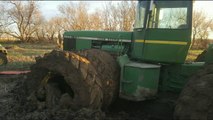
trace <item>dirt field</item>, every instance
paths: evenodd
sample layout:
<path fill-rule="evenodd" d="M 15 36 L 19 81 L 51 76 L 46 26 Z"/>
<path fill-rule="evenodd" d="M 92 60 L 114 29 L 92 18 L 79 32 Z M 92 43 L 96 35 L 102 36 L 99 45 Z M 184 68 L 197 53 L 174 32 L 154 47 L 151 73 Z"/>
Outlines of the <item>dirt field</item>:
<path fill-rule="evenodd" d="M 109 108 L 105 111 L 88 109 L 84 108 L 80 110 L 76 111 L 69 109 L 58 109 L 60 108 L 48 109 L 42 108 L 42 103 L 40 103 L 40 108 L 32 107 L 35 106 L 32 101 L 30 101 L 26 95 L 26 91 L 24 91 L 24 80 L 26 80 L 26 75 L 13 75 L 9 76 L 0 76 L 0 110 L 1 108 L 0 119 L 3 120 L 80 120 L 95 120 L 93 119 L 100 120 L 102 119 L 107 120 L 145 120 L 160 119 L 158 120 L 172 119 L 172 109 L 165 108 L 161 106 L 156 106 L 156 102 L 151 101 L 145 102 L 132 102 L 124 100 L 119 99 Z M 149 107 L 151 106 L 159 107 L 154 111 Z"/>
<path fill-rule="evenodd" d="M 50 109 L 45 107 L 45 102 L 32 101 L 29 96 L 26 92 L 26 86 L 25 84 L 28 79 L 26 75 L 0 75 L 0 119 L 3 120 L 80 120 L 92 120 L 96 119 L 97 120 L 101 119 L 110 120 L 125 120 L 123 119 L 132 120 L 146 120 L 157 119 L 161 120 L 168 119 L 173 119 L 173 113 L 174 103 L 168 103 L 168 101 L 164 99 L 161 99 L 158 101 L 132 102 L 120 99 L 116 100 L 113 105 L 103 111 L 99 109 L 88 109 L 84 108 L 79 110 L 75 110 L 68 108 L 63 109 L 58 107 L 53 107 Z M 9 70 L 29 70 L 31 65 L 35 63 L 35 57 L 41 56 L 45 53 L 49 53 L 52 49 L 56 49 L 56 46 L 51 44 L 50 45 L 42 44 L 2 44 L 8 48 L 8 54 L 9 64 L 5 66 L 0 67 L 0 71 Z"/>

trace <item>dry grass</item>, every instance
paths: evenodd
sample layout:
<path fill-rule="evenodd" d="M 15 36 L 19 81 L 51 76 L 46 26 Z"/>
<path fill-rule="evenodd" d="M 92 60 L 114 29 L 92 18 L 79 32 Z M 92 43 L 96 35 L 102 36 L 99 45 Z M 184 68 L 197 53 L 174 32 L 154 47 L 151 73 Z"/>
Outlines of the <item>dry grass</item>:
<path fill-rule="evenodd" d="M 204 51 L 202 50 L 189 50 L 186 60 L 187 62 L 191 62 L 195 60 L 199 54 L 200 54 Z"/>
<path fill-rule="evenodd" d="M 35 57 L 42 56 L 46 53 L 50 52 L 51 50 L 56 49 L 56 45 L 48 43 L 18 43 L 12 42 L 14 43 L 1 43 L 4 47 L 8 48 L 8 56 L 7 54 L 8 60 L 8 64 L 4 66 L 0 66 L 0 71 L 9 70 L 29 70 L 31 65 L 34 63 L 35 63 Z"/>

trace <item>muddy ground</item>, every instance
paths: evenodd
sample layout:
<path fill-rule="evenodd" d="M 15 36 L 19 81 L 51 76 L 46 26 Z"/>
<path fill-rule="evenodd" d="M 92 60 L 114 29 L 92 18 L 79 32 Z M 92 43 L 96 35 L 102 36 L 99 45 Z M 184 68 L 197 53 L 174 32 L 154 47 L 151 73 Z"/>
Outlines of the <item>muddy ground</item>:
<path fill-rule="evenodd" d="M 116 66 L 117 62 L 113 58 L 113 57 L 103 52 L 95 50 L 90 50 L 86 51 L 82 51 L 77 53 L 71 53 L 56 51 L 52 51 L 51 53 L 44 55 L 43 59 L 39 59 L 42 57 L 36 57 L 36 64 L 31 66 L 31 73 L 19 75 L 0 75 L 0 120 L 80 120 L 142 120 L 159 119 L 163 120 L 168 119 L 172 119 L 174 106 L 173 102 L 163 99 L 144 101 L 146 102 L 132 102 L 120 99 L 116 99 L 118 94 L 119 70 Z M 103 106 L 107 106 L 111 101 L 115 101 L 110 107 L 106 108 Z M 73 106 L 77 106 L 83 109 L 74 109 Z M 71 90 L 66 86 L 70 85 Z M 46 75 L 50 74 L 49 79 Z M 87 64 L 88 60 L 91 64 Z M 77 92 L 81 90 L 81 94 Z M 44 79 L 47 77 L 47 80 Z"/>
<path fill-rule="evenodd" d="M 28 100 L 28 95 L 27 97 L 24 88 L 24 82 L 26 79 L 26 75 L 12 75 L 8 76 L 2 75 L 0 77 L 0 119 L 3 120 L 80 120 L 92 120 L 96 119 L 97 120 L 101 119 L 110 120 L 139 120 L 162 119 L 172 119 L 172 113 L 173 106 L 167 102 L 167 107 L 161 106 L 155 102 L 151 101 L 143 102 L 132 102 L 119 99 L 109 108 L 105 111 L 99 110 L 82 109 L 77 111 L 74 111 L 70 109 L 59 109 L 55 108 L 50 110 L 51 109 L 41 109 L 33 108 L 32 102 Z M 151 107 L 155 106 L 156 109 L 150 109 L 150 104 L 152 104 Z M 170 107 L 172 109 L 167 109 Z M 42 107 L 42 102 L 41 105 Z"/>

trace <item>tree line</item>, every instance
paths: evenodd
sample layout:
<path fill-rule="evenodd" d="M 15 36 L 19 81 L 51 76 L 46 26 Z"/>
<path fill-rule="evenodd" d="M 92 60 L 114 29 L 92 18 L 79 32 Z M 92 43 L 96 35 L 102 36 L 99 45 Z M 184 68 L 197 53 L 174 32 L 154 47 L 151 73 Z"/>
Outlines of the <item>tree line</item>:
<path fill-rule="evenodd" d="M 98 9 L 93 12 L 89 12 L 89 2 L 78 2 L 80 3 L 72 2 L 68 3 L 70 4 L 62 5 L 58 6 L 58 10 L 61 14 L 52 18 L 48 20 L 46 20 L 41 11 L 39 7 L 39 3 L 36 1 L 6 1 L 5 3 L 1 2 L 0 7 L 0 35 L 5 34 L 26 42 L 37 41 L 51 41 L 57 38 L 61 43 L 61 36 L 64 31 L 73 30 L 113 30 L 126 31 L 130 31 L 134 22 L 135 10 L 136 2 L 132 1 L 122 1 L 116 4 L 112 4 L 112 2 L 108 2 L 104 4 L 102 9 Z"/>
<path fill-rule="evenodd" d="M 58 6 L 59 15 L 52 18 L 48 20 L 43 16 L 39 6 L 39 2 L 35 1 L 1 1 L 0 6 L 0 36 L 4 34 L 11 36 L 15 38 L 24 42 L 41 41 L 54 41 L 61 45 L 62 41 L 62 35 L 64 31 L 87 30 L 100 30 L 123 31 L 131 31 L 134 23 L 136 11 L 136 1 L 120 1 L 115 4 L 111 1 L 112 2 L 106 2 L 100 9 L 96 9 L 94 12 L 89 12 L 89 2 L 69 2 L 69 4 L 61 5 Z M 204 45 L 201 46 L 206 46 L 207 41 L 210 33 L 213 29 L 213 20 L 208 18 L 203 11 L 194 11 L 193 16 L 192 43 L 193 47 L 200 43 L 195 42 L 198 40 Z"/>

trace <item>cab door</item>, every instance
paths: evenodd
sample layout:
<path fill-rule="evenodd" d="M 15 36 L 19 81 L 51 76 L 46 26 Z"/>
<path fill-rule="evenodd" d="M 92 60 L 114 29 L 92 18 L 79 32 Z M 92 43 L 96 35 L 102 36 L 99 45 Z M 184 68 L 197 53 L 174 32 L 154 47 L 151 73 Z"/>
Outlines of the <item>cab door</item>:
<path fill-rule="evenodd" d="M 144 33 L 145 33 L 144 38 L 143 50 L 142 55 L 142 60 L 147 61 L 159 62 L 172 63 L 182 63 L 184 62 L 187 55 L 190 44 L 191 39 L 192 17 L 192 1 L 155 1 L 153 6 L 152 7 L 152 13 L 149 17 L 148 27 Z"/>
<path fill-rule="evenodd" d="M 136 16 L 136 18 L 134 26 L 133 36 L 132 47 L 131 54 L 132 58 L 141 59 L 142 59 L 143 55 L 142 55 L 144 47 L 144 43 L 146 31 L 146 28 L 148 16 L 148 10 L 149 4 L 150 2 L 146 0 L 142 1 L 139 1 L 137 5 Z"/>

